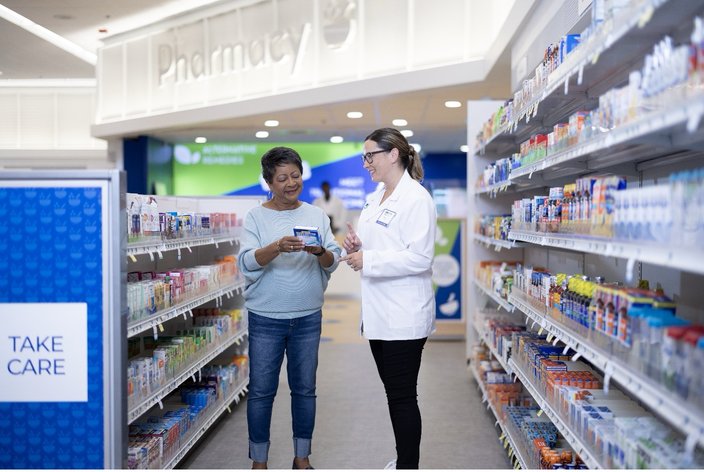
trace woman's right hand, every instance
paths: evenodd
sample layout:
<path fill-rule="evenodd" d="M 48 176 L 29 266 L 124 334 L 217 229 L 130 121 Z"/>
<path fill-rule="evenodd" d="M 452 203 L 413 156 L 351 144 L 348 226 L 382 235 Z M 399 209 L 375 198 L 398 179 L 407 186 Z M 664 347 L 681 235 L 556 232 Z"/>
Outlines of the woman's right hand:
<path fill-rule="evenodd" d="M 358 252 L 362 245 L 362 243 L 350 222 L 347 223 L 348 232 L 343 242 L 344 249 L 349 253 Z"/>
<path fill-rule="evenodd" d="M 278 253 L 285 253 L 298 252 L 303 251 L 305 246 L 302 240 L 295 236 L 285 236 L 275 242 L 277 249 Z"/>

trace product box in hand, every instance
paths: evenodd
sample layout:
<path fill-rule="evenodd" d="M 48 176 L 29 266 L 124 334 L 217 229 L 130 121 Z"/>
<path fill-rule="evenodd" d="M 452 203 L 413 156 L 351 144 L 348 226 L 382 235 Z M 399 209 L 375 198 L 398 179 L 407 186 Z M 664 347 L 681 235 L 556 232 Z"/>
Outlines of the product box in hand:
<path fill-rule="evenodd" d="M 293 229 L 294 235 L 302 240 L 306 246 L 321 246 L 321 239 L 319 229 L 318 227 L 304 226 L 295 226 Z"/>

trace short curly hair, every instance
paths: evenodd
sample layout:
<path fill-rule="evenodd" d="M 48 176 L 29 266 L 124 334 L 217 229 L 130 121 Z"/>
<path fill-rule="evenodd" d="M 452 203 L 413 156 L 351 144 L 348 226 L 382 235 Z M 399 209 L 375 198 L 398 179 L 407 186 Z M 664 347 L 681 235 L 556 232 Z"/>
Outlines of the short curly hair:
<path fill-rule="evenodd" d="M 296 165 L 301 173 L 303 172 L 302 160 L 299 154 L 293 149 L 286 147 L 276 147 L 267 151 L 261 158 L 262 176 L 267 183 L 271 183 L 274 177 L 276 167 L 288 164 L 292 164 Z"/>

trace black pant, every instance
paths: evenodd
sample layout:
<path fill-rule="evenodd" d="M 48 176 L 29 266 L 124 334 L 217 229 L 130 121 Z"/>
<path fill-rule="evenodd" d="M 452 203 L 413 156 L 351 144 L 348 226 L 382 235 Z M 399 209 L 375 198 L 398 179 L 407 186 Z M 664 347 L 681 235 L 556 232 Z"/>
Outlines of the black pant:
<path fill-rule="evenodd" d="M 395 437 L 397 454 L 396 469 L 419 469 L 419 455 L 422 425 L 417 399 L 417 380 L 420 367 L 422 351 L 427 338 L 422 339 L 394 341 L 370 340 L 370 347 L 386 392 L 393 429 Z"/>

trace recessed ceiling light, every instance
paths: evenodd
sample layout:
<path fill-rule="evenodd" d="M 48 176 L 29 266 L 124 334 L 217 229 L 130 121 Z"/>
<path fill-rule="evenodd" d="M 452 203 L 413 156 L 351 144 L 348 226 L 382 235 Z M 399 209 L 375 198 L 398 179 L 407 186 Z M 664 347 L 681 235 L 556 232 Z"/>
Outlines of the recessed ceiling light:
<path fill-rule="evenodd" d="M 413 136 L 414 134 L 412 130 L 406 129 L 404 130 L 402 130 L 401 133 L 404 137 L 408 138 Z"/>
<path fill-rule="evenodd" d="M 333 143 L 337 144 L 338 143 L 342 143 L 344 140 L 345 139 L 341 136 L 333 136 L 330 138 L 330 142 Z"/>
<path fill-rule="evenodd" d="M 411 146 L 415 149 L 417 153 L 420 153 L 421 149 L 422 149 L 420 144 L 416 143 L 410 143 Z"/>
<path fill-rule="evenodd" d="M 351 119 L 358 119 L 363 117 L 363 113 L 361 112 L 356 111 L 352 111 L 347 113 L 347 117 Z"/>
<path fill-rule="evenodd" d="M 208 138 L 200 136 L 195 138 L 195 143 L 202 144 L 206 143 Z"/>
<path fill-rule="evenodd" d="M 257 131 L 255 135 L 256 137 L 261 139 L 266 138 L 269 136 L 269 132 L 267 131 Z"/>
<path fill-rule="evenodd" d="M 460 151 L 464 153 L 467 153 L 469 150 L 468 145 L 461 145 L 460 147 Z"/>
<path fill-rule="evenodd" d="M 462 106 L 461 102 L 452 100 L 450 100 L 445 102 L 445 106 L 448 108 L 458 108 Z"/>
<path fill-rule="evenodd" d="M 398 118 L 400 119 L 394 119 L 392 122 L 393 125 L 396 126 L 400 127 L 407 126 L 408 123 L 407 120 Z"/>
<path fill-rule="evenodd" d="M 277 120 L 266 120 L 264 123 L 265 126 L 270 127 L 275 127 L 279 126 L 279 121 Z"/>

